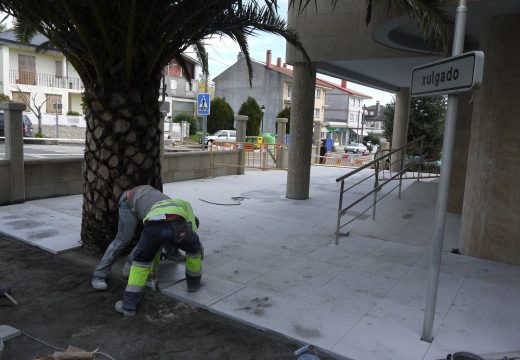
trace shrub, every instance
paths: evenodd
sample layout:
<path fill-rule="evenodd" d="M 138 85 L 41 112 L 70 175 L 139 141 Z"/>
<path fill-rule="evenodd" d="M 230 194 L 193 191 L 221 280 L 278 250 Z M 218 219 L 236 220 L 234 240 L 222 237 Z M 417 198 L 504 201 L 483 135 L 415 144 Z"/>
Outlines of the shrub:
<path fill-rule="evenodd" d="M 173 118 L 173 122 L 176 123 L 180 123 L 183 121 L 187 121 L 190 125 L 189 131 L 189 135 L 193 135 L 196 134 L 199 129 L 199 125 L 197 120 L 191 115 L 186 113 L 182 113 L 182 114 L 177 115 Z"/>
<path fill-rule="evenodd" d="M 260 107 L 254 98 L 248 96 L 248 99 L 242 104 L 238 113 L 241 115 L 245 115 L 249 117 L 247 124 L 247 128 L 246 133 L 249 136 L 258 136 L 260 132 L 260 126 L 262 119 L 262 115 L 263 115 L 262 111 Z"/>
<path fill-rule="evenodd" d="M 5 93 L 1 93 L 0 91 L 0 102 L 9 102 L 10 100 L 9 96 L 4 94 Z"/>
<path fill-rule="evenodd" d="M 71 111 L 68 111 L 66 115 L 73 116 L 80 116 L 81 114 L 79 112 L 70 110 Z"/>
<path fill-rule="evenodd" d="M 225 98 L 217 97 L 211 101 L 211 110 L 210 114 L 207 119 L 207 130 L 209 133 L 213 133 L 219 130 L 224 129 L 233 129 L 234 115 L 233 111 L 230 105 L 226 102 Z"/>

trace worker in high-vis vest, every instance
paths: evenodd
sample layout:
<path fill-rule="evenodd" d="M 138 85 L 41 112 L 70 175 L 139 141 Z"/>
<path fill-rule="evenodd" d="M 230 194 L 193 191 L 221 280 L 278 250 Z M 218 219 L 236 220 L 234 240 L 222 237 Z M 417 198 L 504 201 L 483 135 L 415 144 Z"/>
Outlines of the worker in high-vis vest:
<path fill-rule="evenodd" d="M 190 203 L 180 199 L 166 199 L 155 203 L 143 219 L 144 227 L 135 250 L 127 285 L 122 300 L 118 301 L 115 306 L 116 311 L 126 316 L 134 315 L 143 294 L 149 274 L 153 272 L 157 274 L 161 247 L 170 244 L 186 251 L 185 272 L 188 292 L 196 292 L 201 286 L 201 273 L 203 249 L 197 234 L 198 225 Z"/>
<path fill-rule="evenodd" d="M 108 287 L 106 280 L 112 267 L 120 253 L 129 248 L 137 230 L 139 222 L 142 222 L 151 209 L 154 203 L 171 198 L 160 191 L 148 185 L 140 185 L 123 192 L 119 200 L 118 223 L 118 231 L 116 237 L 110 244 L 94 272 L 91 282 L 93 288 L 99 291 L 105 291 Z M 178 249 L 170 246 L 165 248 L 164 253 L 166 258 L 180 262 L 184 262 L 184 256 L 178 252 Z M 133 260 L 134 250 L 128 257 L 122 274 L 125 280 L 127 279 L 132 258 Z M 151 290 L 156 287 L 155 276 L 151 276 L 148 283 Z"/>

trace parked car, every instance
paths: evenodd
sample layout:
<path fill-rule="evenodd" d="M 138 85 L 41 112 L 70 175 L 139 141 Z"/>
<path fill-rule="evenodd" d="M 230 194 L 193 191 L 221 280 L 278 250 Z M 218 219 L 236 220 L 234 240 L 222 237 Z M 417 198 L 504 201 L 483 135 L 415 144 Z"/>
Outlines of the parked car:
<path fill-rule="evenodd" d="M 206 145 L 210 145 L 213 141 L 232 142 L 236 142 L 236 130 L 219 130 L 214 133 L 213 134 L 206 137 Z"/>
<path fill-rule="evenodd" d="M 361 143 L 356 143 L 352 142 L 344 147 L 344 151 L 347 152 L 352 152 L 356 153 L 360 152 L 362 153 L 366 151 L 367 151 L 367 147 Z"/>
<path fill-rule="evenodd" d="M 30 120 L 27 115 L 23 115 L 22 120 L 23 118 L 23 137 L 34 137 L 34 134 L 32 122 Z M 0 137 L 4 137 L 5 135 L 5 130 L 4 113 L 0 111 Z"/>

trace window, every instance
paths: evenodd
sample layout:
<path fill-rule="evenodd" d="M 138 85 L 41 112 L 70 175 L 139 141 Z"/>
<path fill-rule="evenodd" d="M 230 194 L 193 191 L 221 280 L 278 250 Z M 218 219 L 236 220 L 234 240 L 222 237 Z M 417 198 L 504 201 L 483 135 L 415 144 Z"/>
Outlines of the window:
<path fill-rule="evenodd" d="M 321 98 L 321 90 L 319 89 L 315 89 L 315 98 Z"/>
<path fill-rule="evenodd" d="M 356 101 L 358 108 L 361 104 L 361 103 L 360 99 L 356 99 L 358 100 Z"/>
<path fill-rule="evenodd" d="M 177 81 L 175 80 L 171 80 L 170 89 L 175 90 L 177 89 Z"/>
<path fill-rule="evenodd" d="M 26 106 L 25 110 L 23 111 L 29 111 L 29 106 L 28 108 L 27 104 L 30 104 L 30 94 L 29 92 L 25 92 L 13 91 L 12 94 L 12 98 L 14 102 L 24 103 Z"/>
<path fill-rule="evenodd" d="M 319 108 L 315 108 L 314 111 L 314 116 L 315 118 L 320 117 L 320 110 Z"/>
<path fill-rule="evenodd" d="M 55 61 L 55 77 L 59 78 L 63 77 L 64 72 L 63 69 L 63 61 Z"/>
<path fill-rule="evenodd" d="M 55 113 L 62 114 L 62 96 L 60 95 L 50 94 L 46 94 L 46 112 L 49 113 Z"/>
<path fill-rule="evenodd" d="M 369 114 L 370 115 L 374 115 L 374 111 L 370 111 Z"/>
<path fill-rule="evenodd" d="M 349 120 L 356 120 L 354 118 L 355 114 L 353 113 L 349 113 Z"/>
<path fill-rule="evenodd" d="M 288 84 L 287 91 L 287 99 L 291 99 L 291 86 L 292 85 Z"/>
<path fill-rule="evenodd" d="M 354 106 L 355 104 L 355 99 L 354 98 L 350 98 L 350 105 Z"/>

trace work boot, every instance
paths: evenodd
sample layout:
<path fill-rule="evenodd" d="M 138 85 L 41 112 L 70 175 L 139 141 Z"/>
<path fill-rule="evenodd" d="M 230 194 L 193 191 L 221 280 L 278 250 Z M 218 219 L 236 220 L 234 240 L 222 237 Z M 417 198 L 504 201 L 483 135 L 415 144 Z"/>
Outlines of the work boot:
<path fill-rule="evenodd" d="M 137 313 L 136 312 L 135 310 L 127 310 L 123 308 L 123 302 L 122 300 L 118 300 L 115 305 L 115 309 L 117 312 L 122 314 L 127 317 L 133 316 Z"/>
<path fill-rule="evenodd" d="M 93 277 L 91 281 L 91 284 L 93 288 L 99 291 L 105 291 L 108 287 L 105 279 L 103 278 L 97 277 Z"/>
<path fill-rule="evenodd" d="M 197 291 L 202 287 L 202 283 L 200 282 L 196 284 L 188 284 L 187 289 L 188 292 L 192 293 Z"/>

